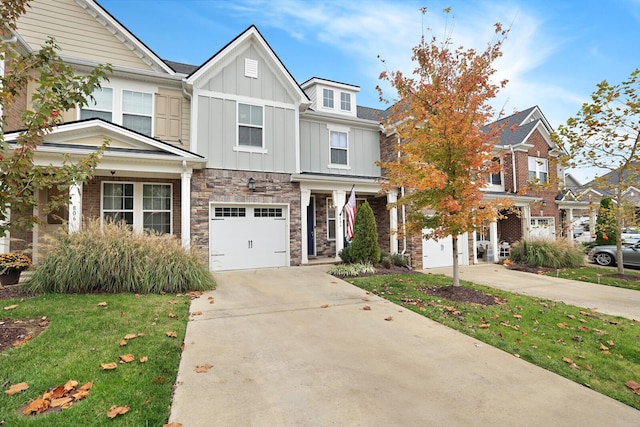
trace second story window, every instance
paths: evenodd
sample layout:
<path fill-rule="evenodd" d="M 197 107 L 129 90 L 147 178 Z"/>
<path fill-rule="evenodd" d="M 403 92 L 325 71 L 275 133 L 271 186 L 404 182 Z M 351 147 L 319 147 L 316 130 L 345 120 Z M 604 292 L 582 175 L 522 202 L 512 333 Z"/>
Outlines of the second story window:
<path fill-rule="evenodd" d="M 528 176 L 530 181 L 534 181 L 537 180 L 542 183 L 548 182 L 548 159 L 530 156 L 528 158 Z"/>
<path fill-rule="evenodd" d="M 151 126 L 152 128 L 152 102 L 153 96 L 149 93 L 138 92 L 123 90 L 123 126 L 127 128 L 149 136 L 152 136 Z"/>
<path fill-rule="evenodd" d="M 107 121 L 112 122 L 113 120 L 113 89 L 111 88 L 104 87 L 95 90 L 92 94 L 93 99 L 88 99 L 87 105 L 81 110 L 80 119 L 100 118 Z"/>
<path fill-rule="evenodd" d="M 254 147 L 263 148 L 263 108 L 264 107 L 240 103 L 238 106 L 238 146 Z"/>
<path fill-rule="evenodd" d="M 491 185 L 498 186 L 502 185 L 502 175 L 501 171 L 496 173 L 490 174 L 489 183 Z M 498 158 L 493 158 L 492 161 L 493 162 L 500 164 L 500 159 Z"/>
<path fill-rule="evenodd" d="M 334 107 L 334 94 L 333 90 L 329 89 L 323 89 L 323 107 L 333 109 Z"/>
<path fill-rule="evenodd" d="M 346 132 L 332 131 L 330 133 L 331 159 L 331 164 L 336 165 L 348 165 L 348 135 Z"/>
<path fill-rule="evenodd" d="M 341 110 L 346 111 L 351 111 L 351 94 L 347 93 L 341 92 Z"/>

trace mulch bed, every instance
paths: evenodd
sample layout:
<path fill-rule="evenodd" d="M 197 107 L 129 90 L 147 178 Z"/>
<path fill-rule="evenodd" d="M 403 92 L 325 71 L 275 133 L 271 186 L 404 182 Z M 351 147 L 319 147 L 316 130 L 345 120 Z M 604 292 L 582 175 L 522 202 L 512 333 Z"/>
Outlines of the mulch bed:
<path fill-rule="evenodd" d="M 27 319 L 0 319 L 0 352 L 20 345 L 36 336 L 44 330 L 48 323 L 40 318 L 31 318 Z M 17 285 L 10 285 L 8 286 L 0 286 L 0 300 L 17 299 L 34 296 L 25 292 Z"/>

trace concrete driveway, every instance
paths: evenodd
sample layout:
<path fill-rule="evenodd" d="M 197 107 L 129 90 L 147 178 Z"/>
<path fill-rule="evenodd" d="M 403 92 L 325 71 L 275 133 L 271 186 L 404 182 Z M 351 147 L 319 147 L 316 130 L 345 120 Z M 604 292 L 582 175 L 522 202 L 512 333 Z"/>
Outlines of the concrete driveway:
<path fill-rule="evenodd" d="M 570 426 L 625 426 L 640 425 L 640 412 L 618 402 L 379 298 L 325 273 L 327 266 L 316 266 L 217 273 L 218 289 L 192 302 L 191 311 L 201 311 L 203 315 L 193 316 L 188 325 L 170 419 L 186 426 L 465 426 Z M 206 373 L 195 373 L 196 365 L 213 365 Z"/>

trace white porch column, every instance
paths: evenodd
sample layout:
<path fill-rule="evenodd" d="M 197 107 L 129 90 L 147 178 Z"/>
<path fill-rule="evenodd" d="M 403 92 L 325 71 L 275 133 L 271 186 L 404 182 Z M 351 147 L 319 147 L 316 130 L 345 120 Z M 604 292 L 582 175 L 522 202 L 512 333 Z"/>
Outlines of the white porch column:
<path fill-rule="evenodd" d="M 9 231 L 6 231 L 5 234 L 0 237 L 0 253 L 8 253 L 10 250 L 10 235 Z M 6 221 L 2 221 L 3 225 L 4 225 L 10 220 L 10 216 L 11 212 L 8 208 L 4 217 L 8 220 Z"/>
<path fill-rule="evenodd" d="M 307 227 L 308 223 L 307 209 L 309 205 L 311 192 L 309 189 L 301 189 L 301 247 L 301 255 L 302 253 L 301 262 L 303 264 L 308 264 L 308 231 Z"/>
<path fill-rule="evenodd" d="M 574 243 L 574 236 L 573 215 L 573 208 L 569 208 L 568 213 L 568 219 L 569 223 L 568 232 L 569 233 L 567 237 L 569 242 L 573 247 Z"/>
<path fill-rule="evenodd" d="M 82 211 L 82 184 L 72 184 L 69 188 L 70 199 L 69 210 L 69 223 L 68 221 L 69 232 L 72 233 L 80 231 L 81 227 Z"/>
<path fill-rule="evenodd" d="M 497 221 L 493 220 L 490 224 L 489 230 L 490 240 L 490 247 L 493 254 L 494 260 L 494 262 L 498 260 L 499 255 L 498 248 L 499 246 L 497 228 Z"/>
<path fill-rule="evenodd" d="M 397 232 L 398 226 L 397 207 L 393 207 L 389 210 L 390 224 L 390 254 L 398 253 L 398 236 Z M 387 203 L 390 204 L 397 202 L 398 194 L 396 190 L 391 192 L 387 193 Z"/>
<path fill-rule="evenodd" d="M 335 207 L 336 229 L 336 252 L 335 259 L 340 261 L 339 253 L 344 247 L 345 232 L 344 228 L 343 213 L 343 209 L 346 203 L 345 199 L 346 191 L 342 190 L 336 190 L 332 192 L 332 195 Z"/>
<path fill-rule="evenodd" d="M 531 220 L 530 206 L 529 205 L 521 207 L 522 211 L 523 239 L 529 239 L 530 236 Z"/>
<path fill-rule="evenodd" d="M 182 171 L 181 176 L 181 243 L 183 248 L 188 249 L 190 248 L 191 233 L 191 187 L 192 169 Z"/>

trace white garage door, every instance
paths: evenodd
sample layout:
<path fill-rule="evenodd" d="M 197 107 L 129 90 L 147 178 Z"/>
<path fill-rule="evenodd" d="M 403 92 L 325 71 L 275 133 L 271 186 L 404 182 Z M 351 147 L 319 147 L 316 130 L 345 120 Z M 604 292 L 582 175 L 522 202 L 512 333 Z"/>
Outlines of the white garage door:
<path fill-rule="evenodd" d="M 288 210 L 286 206 L 261 205 L 212 205 L 210 209 L 211 220 L 210 233 L 210 268 L 213 271 L 276 267 L 288 266 L 289 260 L 287 244 L 289 234 L 287 216 Z"/>
<path fill-rule="evenodd" d="M 530 224 L 531 224 L 529 232 L 529 238 L 534 239 L 553 239 L 555 236 L 555 222 L 553 216 L 548 218 L 531 218 Z"/>
<path fill-rule="evenodd" d="M 450 236 L 440 239 L 423 239 L 422 250 L 423 248 L 423 269 L 443 267 L 449 267 L 453 265 L 452 252 L 453 247 L 452 242 L 452 237 Z M 458 236 L 458 261 L 459 265 L 468 265 L 468 255 L 467 234 L 465 234 Z"/>

